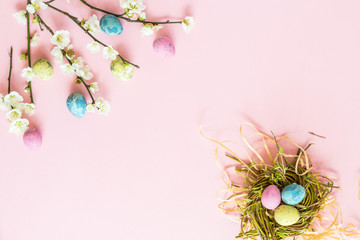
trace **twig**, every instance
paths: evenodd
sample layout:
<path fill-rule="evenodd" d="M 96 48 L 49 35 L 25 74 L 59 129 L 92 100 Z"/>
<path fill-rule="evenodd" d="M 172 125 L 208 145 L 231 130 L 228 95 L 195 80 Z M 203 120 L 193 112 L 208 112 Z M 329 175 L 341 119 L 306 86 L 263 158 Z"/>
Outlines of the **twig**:
<path fill-rule="evenodd" d="M 11 90 L 10 84 L 11 82 L 11 78 L 13 63 L 13 47 L 11 47 L 10 54 L 9 53 L 10 59 L 10 66 L 8 80 L 8 94 L 10 94 Z"/>
<path fill-rule="evenodd" d="M 113 15 L 117 17 L 121 17 L 125 15 L 126 14 L 125 12 L 121 14 L 118 14 L 104 10 L 91 5 L 90 4 L 83 0 L 81 0 L 82 3 L 90 8 L 104 13 Z"/>
<path fill-rule="evenodd" d="M 148 23 L 155 24 L 180 24 L 183 22 L 181 21 L 171 21 L 169 20 L 165 21 L 155 22 L 143 20 L 137 19 L 138 20 L 133 20 L 127 17 L 123 17 L 127 14 L 126 13 L 118 14 L 113 13 L 99 8 L 94 6 L 90 4 L 86 1 L 84 0 L 80 0 L 82 3 L 90 8 L 104 13 L 113 15 L 119 18 L 123 19 L 128 22 L 134 22 L 146 24 Z"/>
<path fill-rule="evenodd" d="M 40 25 L 43 25 L 51 35 L 54 35 L 54 33 L 52 29 L 46 24 L 40 16 L 40 14 L 39 16 L 36 12 L 36 17 Z"/>
<path fill-rule="evenodd" d="M 30 43 L 31 39 L 30 32 L 30 13 L 28 12 L 26 13 L 27 21 L 27 51 L 28 65 L 31 69 L 31 47 Z M 28 86 L 30 94 L 31 103 L 34 103 L 32 89 L 32 85 L 30 80 L 28 83 Z M 27 0 L 27 4 L 30 4 L 30 0 Z"/>
<path fill-rule="evenodd" d="M 316 136 L 320 138 L 326 139 L 326 137 L 324 136 L 319 135 L 313 132 L 309 132 L 311 131 L 307 132 L 312 135 Z"/>

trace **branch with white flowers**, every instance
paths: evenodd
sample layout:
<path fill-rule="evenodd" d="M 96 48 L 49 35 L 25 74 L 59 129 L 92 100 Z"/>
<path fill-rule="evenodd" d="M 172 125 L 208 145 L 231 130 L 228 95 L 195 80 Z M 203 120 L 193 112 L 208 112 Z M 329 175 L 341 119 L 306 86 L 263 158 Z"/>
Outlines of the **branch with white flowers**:
<path fill-rule="evenodd" d="M 85 0 L 80 0 L 83 4 L 90 8 L 104 13 L 113 15 L 128 22 L 135 23 L 140 23 L 145 24 L 141 30 L 143 36 L 152 35 L 156 31 L 162 28 L 164 24 L 182 24 L 184 31 L 188 33 L 191 31 L 194 26 L 194 18 L 187 16 L 183 20 L 179 21 L 172 21 L 168 20 L 164 21 L 151 21 L 147 20 L 147 16 L 144 10 L 147 7 L 143 4 L 142 0 L 124 0 L 120 1 L 120 6 L 124 9 L 124 13 L 120 14 L 113 13 L 92 5 Z"/>
<path fill-rule="evenodd" d="M 27 51 L 26 56 L 28 60 L 28 68 L 24 69 L 23 72 L 22 76 L 26 78 L 28 82 L 28 86 L 24 89 L 29 90 L 30 94 L 31 103 L 34 103 L 33 96 L 32 83 L 31 81 L 33 80 L 34 76 L 31 66 L 32 66 L 31 59 L 31 44 L 30 25 L 30 13 L 28 12 L 26 13 L 27 27 Z M 27 3 L 30 4 L 30 0 L 27 0 Z"/>
<path fill-rule="evenodd" d="M 94 36 L 91 32 L 96 33 L 97 31 L 96 32 L 91 29 L 90 26 L 87 30 L 86 27 L 86 22 L 82 21 L 78 21 L 80 20 L 76 17 L 64 11 L 49 4 L 47 4 L 48 7 L 66 16 L 79 26 L 82 30 L 96 42 L 106 48 L 112 48 L 112 46 L 110 46 L 102 42 L 95 37 Z M 123 57 L 117 52 L 116 51 L 116 55 L 125 63 L 127 63 L 137 68 L 141 68 L 139 66 L 129 61 Z M 93 23 L 89 23 L 88 26 L 94 25 Z M 92 20 L 94 21 L 98 21 L 95 15 L 96 20 Z M 93 19 L 89 18 L 91 22 L 91 20 Z M 96 25 L 98 26 L 98 22 Z"/>
<path fill-rule="evenodd" d="M 110 110 L 110 106 L 108 102 L 101 97 L 96 99 L 94 98 L 93 93 L 99 90 L 98 83 L 94 82 L 87 84 L 84 80 L 91 80 L 93 76 L 88 65 L 84 65 L 82 57 L 77 57 L 76 59 L 73 47 L 70 43 L 69 32 L 63 30 L 55 32 L 52 29 L 41 17 L 38 13 L 35 13 L 35 16 L 40 25 L 44 26 L 47 31 L 52 35 L 51 42 L 56 46 L 51 52 L 51 54 L 54 58 L 55 62 L 62 63 L 64 56 L 68 63 L 61 65 L 61 69 L 65 75 L 72 75 L 76 74 L 76 78 L 75 83 L 84 85 L 92 101 L 92 102 L 87 105 L 87 112 L 93 112 L 97 109 L 99 114 L 107 115 Z"/>
<path fill-rule="evenodd" d="M 96 111 L 100 114 L 108 114 L 110 110 L 110 106 L 108 102 L 101 97 L 95 98 L 95 92 L 99 91 L 99 87 L 97 82 L 88 82 L 94 77 L 89 65 L 85 64 L 82 57 L 76 56 L 70 40 L 70 33 L 65 30 L 53 31 L 51 27 L 38 15 L 39 10 L 51 9 L 59 13 L 73 21 L 82 31 L 90 37 L 93 41 L 87 44 L 86 47 L 92 53 L 96 53 L 102 50 L 102 54 L 105 59 L 111 59 L 110 69 L 113 75 L 120 80 L 127 81 L 132 78 L 134 68 L 139 68 L 139 66 L 129 61 L 120 55 L 112 46 L 105 43 L 94 36 L 102 30 L 105 33 L 112 36 L 117 36 L 123 32 L 123 27 L 120 21 L 121 19 L 130 23 L 139 23 L 143 24 L 140 32 L 144 36 L 148 36 L 153 34 L 167 24 L 181 24 L 185 32 L 189 33 L 194 26 L 194 19 L 188 16 L 181 20 L 173 21 L 169 20 L 163 21 L 153 21 L 147 20 L 147 15 L 145 12 L 145 6 L 141 0 L 120 0 L 120 6 L 123 10 L 123 13 L 117 14 L 100 8 L 89 3 L 88 0 L 79 0 L 82 4 L 89 8 L 106 14 L 99 21 L 98 16 L 94 14 L 87 19 L 80 19 L 66 11 L 52 5 L 57 0 L 23 0 L 27 2 L 26 10 L 21 10 L 13 15 L 21 23 L 27 26 L 27 49 L 26 53 L 21 53 L 21 60 L 27 60 L 27 68 L 24 68 L 21 75 L 27 80 L 28 86 L 23 90 L 30 91 L 31 105 L 22 104 L 23 99 L 18 93 L 10 91 L 10 81 L 12 65 L 12 50 L 9 78 L 9 86 L 7 98 L 1 96 L 0 107 L 10 110 L 17 110 L 8 115 L 11 121 L 20 118 L 24 106 L 34 109 L 35 107 L 33 99 L 32 80 L 36 77 L 42 80 L 49 80 L 53 75 L 53 65 L 46 59 L 37 59 L 33 64 L 31 57 L 32 52 L 31 48 L 36 46 L 39 39 L 39 34 L 35 32 L 31 37 L 30 26 L 31 23 L 38 24 L 41 31 L 45 30 L 49 31 L 52 36 L 50 42 L 55 45 L 51 52 L 55 63 L 61 63 L 60 68 L 65 75 L 75 76 L 75 83 L 84 85 L 92 101 L 87 104 L 85 97 L 80 93 L 76 96 L 81 99 L 81 111 L 77 114 L 77 105 L 72 109 L 73 104 L 71 99 L 72 93 L 66 102 L 72 105 L 67 105 L 71 113 L 77 117 L 83 117 L 85 111 L 92 112 Z M 154 51 L 165 57 L 175 55 L 175 49 L 171 39 L 164 37 L 158 37 L 153 45 Z M 34 19 L 30 22 L 30 15 L 34 15 Z M 67 60 L 64 64 L 64 56 Z M 66 0 L 69 4 L 71 0 Z"/>
<path fill-rule="evenodd" d="M 13 61 L 13 49 L 12 46 L 9 54 L 10 58 L 10 62 L 8 82 L 8 94 L 4 96 L 0 93 L 0 109 L 7 111 L 6 117 L 11 124 L 10 125 L 9 132 L 14 134 L 19 135 L 23 134 L 28 128 L 29 122 L 28 120 L 22 117 L 23 112 L 30 116 L 34 113 L 35 107 L 34 103 L 23 103 L 23 98 L 18 92 L 14 91 L 11 92 L 11 81 Z"/>
<path fill-rule="evenodd" d="M 63 56 L 65 56 L 68 62 L 68 66 L 67 64 L 63 65 L 64 67 L 63 66 L 64 71 L 69 65 L 71 67 L 73 64 L 72 60 L 74 57 L 74 53 L 71 46 L 69 49 L 68 45 L 69 47 L 70 40 L 64 45 L 64 46 L 62 49 L 58 47 L 60 46 L 53 48 L 56 49 L 52 51 L 52 55 L 54 55 L 56 51 L 60 51 L 61 55 L 60 60 L 61 58 L 61 63 L 63 59 Z M 59 34 L 55 35 L 54 31 L 46 24 L 39 14 L 36 13 L 35 16 L 39 22 L 39 24 L 44 26 L 52 36 L 56 38 Z M 79 81 L 85 86 L 94 104 L 95 100 L 90 90 L 89 89 L 89 85 L 87 85 L 83 78 L 78 76 L 76 81 L 78 81 L 75 83 L 79 83 Z M 74 73 L 73 69 L 71 68 L 70 72 L 73 73 Z M 67 47 L 67 48 L 65 51 L 64 48 Z M 60 62 L 59 59 L 58 62 Z"/>
<path fill-rule="evenodd" d="M 150 21 L 146 20 L 146 13 L 141 10 L 145 10 L 145 6 L 140 1 L 136 2 L 135 1 L 135 5 L 132 5 L 128 2 L 124 1 L 121 5 L 125 10 L 125 12 L 121 14 L 118 14 L 110 12 L 94 6 L 90 4 L 86 1 L 84 0 L 80 0 L 83 4 L 90 8 L 104 13 L 113 15 L 119 18 L 126 20 L 127 22 L 131 22 L 136 23 L 134 22 L 140 23 L 147 24 L 145 23 L 158 24 L 180 24 L 183 22 L 181 21 L 172 21 L 168 20 L 164 21 Z M 130 19 L 135 16 L 138 16 L 138 19 Z"/>

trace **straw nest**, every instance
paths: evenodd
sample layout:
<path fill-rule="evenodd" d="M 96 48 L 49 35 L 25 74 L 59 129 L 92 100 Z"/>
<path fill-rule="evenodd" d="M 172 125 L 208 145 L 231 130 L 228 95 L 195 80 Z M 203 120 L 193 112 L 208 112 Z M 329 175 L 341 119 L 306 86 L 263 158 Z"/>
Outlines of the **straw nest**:
<path fill-rule="evenodd" d="M 240 234 L 235 238 L 249 239 L 280 240 L 291 237 L 295 239 L 320 240 L 329 237 L 333 239 L 359 239 L 360 233 L 353 224 L 343 225 L 341 213 L 334 198 L 331 193 L 336 187 L 330 178 L 317 172 L 313 169 L 311 161 L 307 151 L 311 144 L 303 148 L 287 136 L 277 137 L 265 134 L 256 129 L 251 123 L 244 124 L 251 127 L 255 132 L 254 136 L 261 137 L 261 146 L 255 149 L 250 144 L 240 128 L 242 139 L 252 153 L 253 157 L 247 154 L 247 160 L 242 159 L 224 143 L 205 137 L 214 142 L 226 151 L 226 156 L 237 162 L 236 172 L 242 180 L 242 184 L 235 184 L 226 173 L 228 189 L 221 191 L 226 193 L 226 197 L 222 199 L 218 207 L 233 220 L 240 223 Z M 281 190 L 286 186 L 295 183 L 305 187 L 306 195 L 302 202 L 293 206 L 300 212 L 300 219 L 294 224 L 290 226 L 280 226 L 274 219 L 274 210 L 268 210 L 261 204 L 261 196 L 264 189 L 270 185 L 275 185 Z M 287 154 L 281 142 L 285 141 L 298 149 L 297 154 Z"/>

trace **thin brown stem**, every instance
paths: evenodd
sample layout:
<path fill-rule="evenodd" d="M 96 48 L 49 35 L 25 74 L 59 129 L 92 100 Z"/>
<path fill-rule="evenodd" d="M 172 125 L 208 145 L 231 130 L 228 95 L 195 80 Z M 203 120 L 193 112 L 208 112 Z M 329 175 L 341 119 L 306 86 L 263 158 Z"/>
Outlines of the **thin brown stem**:
<path fill-rule="evenodd" d="M 31 47 L 30 40 L 31 42 L 30 29 L 30 13 L 28 12 L 26 13 L 27 23 L 27 51 L 28 65 L 31 69 Z M 33 96 L 32 88 L 32 84 L 30 80 L 28 83 L 28 86 L 30 94 L 31 103 L 34 103 Z M 30 0 L 27 0 L 27 4 L 30 4 Z"/>
<path fill-rule="evenodd" d="M 10 54 L 9 53 L 10 59 L 10 66 L 8 80 L 8 94 L 10 94 L 11 90 L 11 85 L 10 87 L 11 79 L 12 72 L 13 62 L 13 47 L 11 47 Z"/>
<path fill-rule="evenodd" d="M 327 138 L 324 136 L 319 135 L 313 132 L 309 131 L 308 133 L 317 137 L 325 139 Z"/>
<path fill-rule="evenodd" d="M 126 17 L 126 13 L 118 14 L 113 13 L 99 8 L 94 6 L 90 4 L 86 1 L 84 0 L 80 0 L 82 3 L 90 8 L 107 14 L 111 14 L 128 22 L 141 23 L 145 24 L 149 23 L 154 24 L 180 24 L 183 22 L 181 21 L 169 21 L 171 20 L 163 21 L 149 21 L 137 19 L 135 20 L 131 19 L 128 17 Z"/>
<path fill-rule="evenodd" d="M 36 17 L 39 22 L 39 24 L 44 26 L 51 35 L 54 35 L 54 33 L 52 29 L 48 26 L 40 16 L 40 14 L 39 16 L 36 12 Z"/>
<path fill-rule="evenodd" d="M 72 20 L 75 23 L 89 36 L 96 42 L 100 44 L 105 47 L 108 47 L 108 45 L 102 42 L 93 36 L 88 30 L 84 28 L 79 20 L 74 16 L 64 11 L 49 4 L 46 5 L 50 6 L 48 7 L 66 16 Z M 132 63 L 124 58 L 119 54 L 118 53 L 118 57 L 125 63 L 127 63 L 137 68 L 141 68 L 137 65 Z"/>
<path fill-rule="evenodd" d="M 81 0 L 82 3 L 88 7 L 94 10 L 96 10 L 102 12 L 106 14 L 110 14 L 120 18 L 121 17 L 125 15 L 126 14 L 125 12 L 121 14 L 118 14 L 108 11 L 102 9 L 89 4 L 89 2 L 88 4 L 85 0 Z"/>

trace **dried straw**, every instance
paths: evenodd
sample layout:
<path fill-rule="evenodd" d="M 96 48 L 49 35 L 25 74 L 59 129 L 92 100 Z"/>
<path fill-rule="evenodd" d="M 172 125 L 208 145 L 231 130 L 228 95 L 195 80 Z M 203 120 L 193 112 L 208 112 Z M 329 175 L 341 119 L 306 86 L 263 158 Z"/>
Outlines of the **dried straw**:
<path fill-rule="evenodd" d="M 311 160 L 306 152 L 311 144 L 304 148 L 300 146 L 287 136 L 276 138 L 274 134 L 270 136 L 261 132 L 250 123 L 246 123 L 245 126 L 250 126 L 255 132 L 254 136 L 260 136 L 262 142 L 262 146 L 256 149 L 252 147 L 247 138 L 240 127 L 240 133 L 243 141 L 252 153 L 253 157 L 247 154 L 248 160 L 246 161 L 242 159 L 223 142 L 220 142 L 205 136 L 201 133 L 204 137 L 214 142 L 226 151 L 226 156 L 236 161 L 239 165 L 235 170 L 244 180 L 242 185 L 237 185 L 232 182 L 230 176 L 224 171 L 227 178 L 227 189 L 221 192 L 226 193 L 228 196 L 220 201 L 219 208 L 233 220 L 239 222 L 241 230 L 237 238 L 248 239 L 256 239 L 259 237 L 264 240 L 279 240 L 291 237 L 295 239 L 299 237 L 305 240 L 317 240 L 329 238 L 334 239 L 346 239 L 351 240 L 360 238 L 360 233 L 353 224 L 344 225 L 341 212 L 334 198 L 331 194 L 334 188 L 337 188 L 329 177 L 317 173 L 312 167 Z M 290 226 L 285 227 L 276 223 L 274 219 L 274 211 L 264 208 L 261 203 L 261 195 L 264 189 L 270 185 L 275 185 L 282 190 L 285 186 L 294 183 L 301 185 L 306 189 L 306 196 L 302 202 L 294 206 L 300 211 L 300 218 L 298 222 Z M 284 140 L 298 148 L 298 152 L 295 155 L 287 154 L 283 146 L 278 143 Z M 261 156 L 259 149 L 265 149 L 266 156 Z M 276 154 L 271 154 L 270 150 L 276 148 Z M 265 163 L 265 157 L 269 159 L 271 164 Z M 216 156 L 218 151 L 216 147 Z"/>

